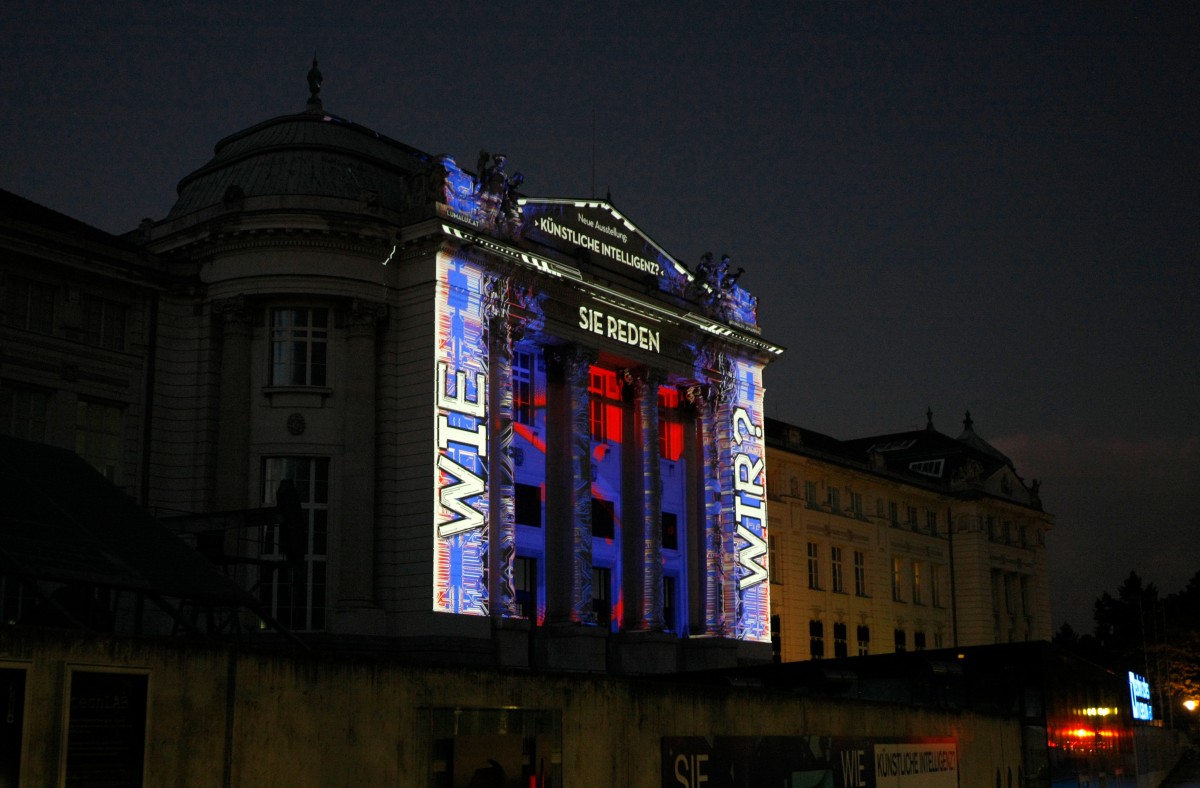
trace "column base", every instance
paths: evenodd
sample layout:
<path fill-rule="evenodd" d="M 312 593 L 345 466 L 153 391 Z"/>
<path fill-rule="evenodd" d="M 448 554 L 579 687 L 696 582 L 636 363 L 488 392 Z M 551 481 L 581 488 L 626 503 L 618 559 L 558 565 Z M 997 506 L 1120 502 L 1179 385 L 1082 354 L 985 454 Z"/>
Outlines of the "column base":
<path fill-rule="evenodd" d="M 548 670 L 601 673 L 607 671 L 607 645 L 609 632 L 604 628 L 573 623 L 543 625 L 537 641 L 538 666 Z"/>
<path fill-rule="evenodd" d="M 672 633 L 651 631 L 633 631 L 620 633 L 614 636 L 610 644 L 611 668 L 613 672 L 627 675 L 676 673 L 679 668 L 679 653 L 680 639 Z"/>

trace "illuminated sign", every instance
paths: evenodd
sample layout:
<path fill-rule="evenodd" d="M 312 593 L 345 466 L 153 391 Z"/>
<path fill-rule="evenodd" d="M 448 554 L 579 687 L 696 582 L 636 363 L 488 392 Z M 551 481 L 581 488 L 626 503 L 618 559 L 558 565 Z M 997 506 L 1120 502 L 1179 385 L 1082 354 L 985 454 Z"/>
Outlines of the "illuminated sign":
<path fill-rule="evenodd" d="M 661 278 L 669 272 L 676 276 L 684 270 L 660 248 L 609 205 L 597 202 L 524 200 L 521 205 L 527 222 L 523 232 L 524 236 L 571 253 L 580 248 L 629 268 Z"/>
<path fill-rule="evenodd" d="M 487 469 L 488 446 L 487 377 L 488 365 L 482 296 L 484 275 L 478 267 L 444 253 L 438 256 L 437 330 L 435 347 L 434 424 L 434 610 L 474 615 L 488 615 L 489 609 L 486 568 L 488 544 L 488 494 Z"/>
<path fill-rule="evenodd" d="M 661 352 L 661 344 L 659 331 L 638 324 L 630 320 L 586 306 L 580 306 L 578 327 L 615 341 L 649 351 Z"/>
<path fill-rule="evenodd" d="M 1150 702 L 1150 688 L 1147 680 L 1141 676 L 1130 671 L 1127 676 L 1130 689 L 1132 717 L 1137 720 L 1150 721 L 1154 719 L 1152 706 Z"/>
<path fill-rule="evenodd" d="M 745 542 L 738 551 L 738 563 L 744 571 L 738 581 L 739 589 L 744 590 L 766 581 L 768 577 L 767 569 L 760 560 L 767 552 L 764 534 L 764 516 L 765 488 L 762 482 L 765 462 L 763 456 L 754 457 L 741 449 L 744 441 L 749 448 L 753 440 L 762 438 L 762 428 L 754 424 L 745 408 L 739 407 L 734 411 L 732 433 L 734 442 L 740 449 L 733 454 L 734 480 L 734 516 L 738 537 Z"/>

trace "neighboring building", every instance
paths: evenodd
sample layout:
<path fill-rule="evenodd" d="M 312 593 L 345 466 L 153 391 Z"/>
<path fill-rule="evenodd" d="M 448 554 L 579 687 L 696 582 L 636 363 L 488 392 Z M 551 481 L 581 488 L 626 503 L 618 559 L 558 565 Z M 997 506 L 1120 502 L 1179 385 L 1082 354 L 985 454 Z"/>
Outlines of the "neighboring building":
<path fill-rule="evenodd" d="M 283 626 L 330 647 L 410 652 L 484 664 L 627 672 L 656 672 L 770 659 L 766 556 L 762 368 L 782 350 L 759 337 L 755 303 L 725 259 L 705 257 L 690 271 L 606 201 L 526 198 L 503 156 L 481 154 L 476 174 L 323 111 L 314 64 L 307 110 L 261 123 L 218 142 L 213 159 L 180 181 L 178 199 L 167 216 L 120 240 L 10 198 L 25 213 L 8 225 L 15 261 L 4 274 L 6 431 L 77 450 L 212 557 Z"/>
<path fill-rule="evenodd" d="M 772 627 L 778 660 L 791 661 L 1048 639 L 1051 633 L 1044 540 L 1053 518 L 1042 510 L 1036 481 L 1026 486 L 1010 460 L 975 434 L 969 414 L 957 439 L 934 430 L 931 413 L 926 429 L 843 441 L 770 419 L 767 425 Z"/>

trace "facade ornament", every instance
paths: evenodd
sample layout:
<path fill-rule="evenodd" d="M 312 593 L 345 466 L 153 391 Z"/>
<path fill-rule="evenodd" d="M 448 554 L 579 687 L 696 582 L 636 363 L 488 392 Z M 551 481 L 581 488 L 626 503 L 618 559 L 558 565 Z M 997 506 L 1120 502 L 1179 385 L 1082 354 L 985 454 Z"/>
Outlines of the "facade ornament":
<path fill-rule="evenodd" d="M 510 175 L 506 172 L 507 158 L 505 154 L 491 154 L 481 149 L 477 165 L 478 172 L 475 193 L 478 203 L 479 218 L 483 227 L 492 230 L 501 237 L 514 238 L 518 235 L 522 219 L 522 213 L 518 200 L 518 190 L 524 181 L 524 176 L 519 171 Z"/>
<path fill-rule="evenodd" d="M 310 96 L 307 102 L 307 107 L 309 111 L 317 112 L 322 110 L 322 102 L 318 95 L 320 91 L 323 78 L 318 66 L 318 63 L 315 52 L 312 63 L 312 67 L 307 75 L 307 80 L 310 93 Z"/>
<path fill-rule="evenodd" d="M 692 284 L 693 296 L 706 310 L 710 316 L 723 321 L 739 323 L 751 326 L 757 326 L 757 300 L 738 285 L 738 281 L 745 272 L 744 268 L 732 269 L 730 255 L 722 255 L 719 261 L 714 262 L 712 252 L 706 252 L 697 265 L 695 279 Z"/>

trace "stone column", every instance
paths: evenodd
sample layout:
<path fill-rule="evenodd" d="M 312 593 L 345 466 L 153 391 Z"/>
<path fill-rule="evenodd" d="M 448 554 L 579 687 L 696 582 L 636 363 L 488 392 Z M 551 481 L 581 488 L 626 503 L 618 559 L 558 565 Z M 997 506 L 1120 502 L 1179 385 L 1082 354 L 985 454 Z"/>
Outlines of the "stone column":
<path fill-rule="evenodd" d="M 344 445 L 340 482 L 343 492 L 341 510 L 338 517 L 338 605 L 340 609 L 368 608 L 375 606 L 376 440 L 376 339 L 378 328 L 387 317 L 387 306 L 383 303 L 356 300 L 352 303 L 348 317 L 346 347 L 341 386 L 345 393 L 344 418 Z"/>
<path fill-rule="evenodd" d="M 648 630 L 663 631 L 661 511 L 661 465 L 659 460 L 658 387 L 663 377 L 662 373 L 641 368 L 623 370 L 622 376 L 627 407 L 622 476 L 622 517 L 621 569 L 624 609 L 623 629 L 627 631 Z"/>
<path fill-rule="evenodd" d="M 221 331 L 218 413 L 214 507 L 218 511 L 243 509 L 258 505 L 257 497 L 251 498 L 248 481 L 251 475 L 249 463 L 250 412 L 252 407 L 251 386 L 251 327 L 250 312 L 242 296 L 212 302 L 211 308 L 220 323 Z"/>
<path fill-rule="evenodd" d="M 515 618 L 519 613 L 514 585 L 514 564 L 516 557 L 514 462 L 512 454 L 513 434 L 512 349 L 513 330 L 506 312 L 495 316 L 489 323 L 489 371 L 490 451 L 488 465 L 490 485 L 489 518 L 490 528 L 488 549 L 489 589 L 490 613 L 495 618 Z"/>
<path fill-rule="evenodd" d="M 546 538 L 547 616 L 551 623 L 593 623 L 591 577 L 592 568 L 591 479 L 588 377 L 590 366 L 598 356 L 594 350 L 576 347 L 547 349 L 547 506 Z"/>
<path fill-rule="evenodd" d="M 702 476 L 702 499 L 701 542 L 699 577 L 703 602 L 703 634 L 726 635 L 724 600 L 722 554 L 722 508 L 717 424 L 718 410 L 715 395 L 706 387 L 698 386 L 689 390 L 689 396 L 696 408 L 697 436 L 700 460 L 698 471 Z"/>

